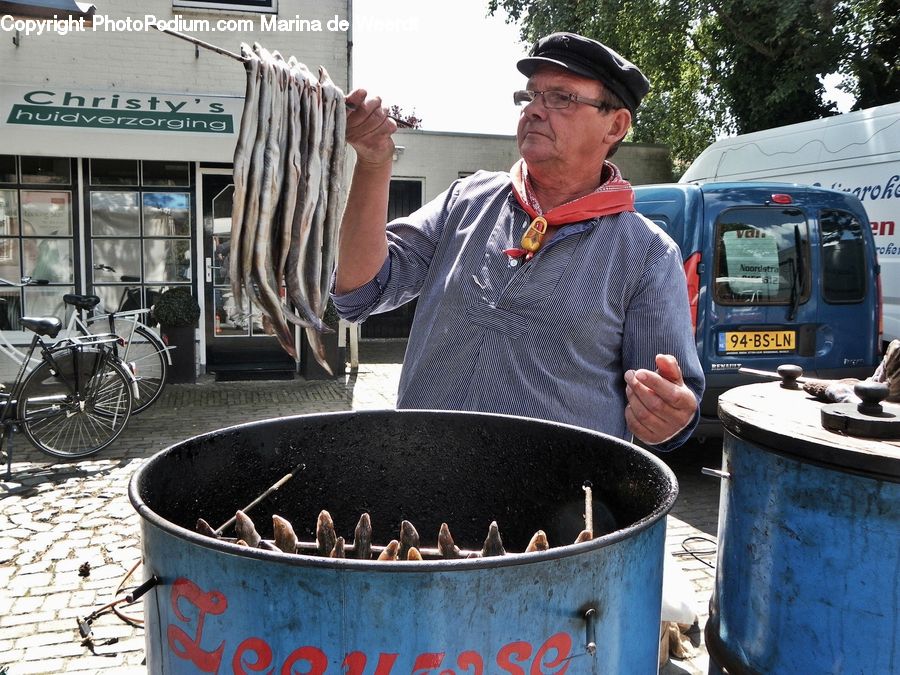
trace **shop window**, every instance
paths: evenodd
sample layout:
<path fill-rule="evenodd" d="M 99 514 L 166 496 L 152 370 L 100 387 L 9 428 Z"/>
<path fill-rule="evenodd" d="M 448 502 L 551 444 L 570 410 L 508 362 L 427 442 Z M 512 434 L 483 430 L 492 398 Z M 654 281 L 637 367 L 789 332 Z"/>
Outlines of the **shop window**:
<path fill-rule="evenodd" d="M 90 247 L 91 291 L 100 297 L 105 309 L 135 309 L 152 306 L 156 296 L 168 287 L 191 284 L 193 259 L 191 193 L 183 190 L 166 190 L 162 186 L 190 186 L 190 164 L 183 162 L 160 162 L 142 161 L 140 167 L 141 183 L 133 190 L 92 189 L 90 193 Z M 95 160 L 91 160 L 91 176 L 95 175 Z"/>
<path fill-rule="evenodd" d="M 150 193 L 144 192 L 143 197 L 144 237 L 168 237 L 173 236 L 190 237 L 190 193 L 157 192 Z"/>
<path fill-rule="evenodd" d="M 172 6 L 176 8 L 200 8 L 239 11 L 269 13 L 273 13 L 277 12 L 277 0 L 173 0 Z"/>
<path fill-rule="evenodd" d="M 138 177 L 138 162 L 134 160 L 95 159 L 90 161 L 90 185 L 95 186 L 117 186 L 121 185 L 128 186 L 137 186 L 139 182 Z"/>
<path fill-rule="evenodd" d="M 114 236 L 119 237 L 140 236 L 140 211 L 138 207 L 138 201 L 139 193 L 135 191 L 122 192 L 106 191 L 93 191 L 90 196 L 91 214 L 91 231 L 94 236 Z"/>
<path fill-rule="evenodd" d="M 71 163 L 69 158 L 21 156 L 21 183 L 26 184 L 71 184 Z"/>
<path fill-rule="evenodd" d="M 147 186 L 180 187 L 190 186 L 190 164 L 186 162 L 158 161 L 142 161 L 142 185 Z"/>
<path fill-rule="evenodd" d="M 19 320 L 22 315 L 63 317 L 62 295 L 74 291 L 75 271 L 74 220 L 73 191 L 53 187 L 71 180 L 71 168 L 69 159 L 1 156 L 0 161 L 0 178 L 10 186 L 0 190 L 0 277 L 17 283 L 23 275 L 44 281 L 45 285 L 22 288 L 0 287 L 0 330 L 20 330 Z M 18 182 L 17 159 L 21 169 L 22 183 Z M 37 185 L 46 184 L 46 189 Z"/>
<path fill-rule="evenodd" d="M 12 155 L 0 155 L 0 183 L 17 183 L 16 157 Z"/>

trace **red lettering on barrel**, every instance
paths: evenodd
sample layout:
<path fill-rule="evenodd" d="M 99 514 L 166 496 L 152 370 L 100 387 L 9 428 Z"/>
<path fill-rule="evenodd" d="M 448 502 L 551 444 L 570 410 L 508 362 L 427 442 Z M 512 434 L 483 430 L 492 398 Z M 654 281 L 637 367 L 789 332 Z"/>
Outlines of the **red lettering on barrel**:
<path fill-rule="evenodd" d="M 367 657 L 363 652 L 355 651 L 346 655 L 342 665 L 344 669 L 343 675 L 364 675 L 364 672 L 367 661 Z"/>
<path fill-rule="evenodd" d="M 272 650 L 266 641 L 260 638 L 248 638 L 239 645 L 232 660 L 232 670 L 235 675 L 247 675 L 247 672 L 261 672 L 269 668 L 272 662 Z M 249 662 L 243 658 L 245 654 L 253 654 L 256 658 Z"/>
<path fill-rule="evenodd" d="M 343 675 L 363 675 L 367 664 L 367 656 L 362 652 L 357 651 L 347 654 L 342 664 L 345 669 Z M 374 675 L 390 675 L 393 667 L 399 655 L 395 653 L 380 653 Z"/>
<path fill-rule="evenodd" d="M 564 632 L 560 632 L 548 638 L 538 651 L 532 664 L 531 671 L 531 675 L 549 675 L 552 668 L 562 665 L 561 669 L 551 672 L 561 675 L 566 672 L 568 667 L 571 662 L 569 658 L 572 646 L 572 640 L 570 635 Z M 544 659 L 550 651 L 555 652 L 555 658 L 545 663 Z"/>
<path fill-rule="evenodd" d="M 328 659 L 322 650 L 312 646 L 304 646 L 293 651 L 284 663 L 281 670 L 281 675 L 323 675 L 327 669 Z M 309 670 L 294 670 L 294 666 L 298 664 L 304 660 L 309 667 Z"/>
<path fill-rule="evenodd" d="M 506 644 L 499 652 L 497 656 L 497 665 L 512 675 L 526 675 L 526 671 L 521 667 L 511 662 L 511 658 L 515 656 L 517 661 L 521 663 L 528 660 L 532 653 L 533 649 L 531 645 L 527 642 L 521 641 Z"/>
<path fill-rule="evenodd" d="M 483 660 L 480 654 L 474 651 L 465 651 L 459 655 L 457 662 L 457 666 L 462 669 L 467 670 L 471 667 L 472 669 L 472 675 L 483 675 Z"/>
<path fill-rule="evenodd" d="M 412 675 L 428 675 L 431 670 L 439 668 L 444 658 L 444 652 L 440 653 L 424 653 L 417 656 L 413 666 Z"/>
<path fill-rule="evenodd" d="M 195 635 L 191 637 L 183 629 L 171 624 L 167 626 L 167 638 L 169 649 L 179 658 L 190 661 L 202 672 L 215 672 L 219 669 L 225 644 L 224 640 L 212 651 L 203 650 L 200 645 L 203 638 L 204 621 L 207 614 L 218 615 L 224 613 L 227 608 L 227 598 L 218 591 L 205 592 L 198 586 L 186 578 L 179 578 L 172 584 L 171 601 L 174 613 L 181 621 L 190 624 L 192 619 L 181 611 L 178 600 L 185 599 L 197 610 Z"/>

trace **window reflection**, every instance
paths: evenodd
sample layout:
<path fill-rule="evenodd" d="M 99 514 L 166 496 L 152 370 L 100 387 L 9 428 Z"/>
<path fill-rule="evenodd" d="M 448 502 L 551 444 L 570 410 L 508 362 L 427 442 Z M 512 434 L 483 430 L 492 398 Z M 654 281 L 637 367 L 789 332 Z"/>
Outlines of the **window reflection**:
<path fill-rule="evenodd" d="M 140 214 L 138 206 L 138 193 L 133 191 L 125 192 L 91 192 L 91 224 L 93 236 L 138 236 L 140 231 Z"/>
<path fill-rule="evenodd" d="M 156 192 L 154 193 L 143 193 L 144 237 L 166 236 L 190 236 L 190 202 L 189 193 Z"/>
<path fill-rule="evenodd" d="M 146 282 L 171 283 L 169 282 L 191 282 L 191 251 L 189 239 L 177 240 L 153 240 L 145 239 L 143 242 L 145 273 Z"/>
<path fill-rule="evenodd" d="M 67 191 L 52 191 L 22 190 L 20 194 L 22 207 L 22 233 L 27 236 L 70 236 L 72 232 L 71 193 Z"/>
<path fill-rule="evenodd" d="M 139 239 L 95 239 L 92 243 L 92 259 L 94 264 L 93 279 L 95 283 L 121 282 L 123 276 L 130 277 L 138 283 L 141 277 L 141 248 Z M 111 269 L 96 269 L 100 265 L 113 268 Z"/>
<path fill-rule="evenodd" d="M 74 274 L 73 246 L 71 239 L 46 239 L 30 238 L 23 240 L 23 269 L 25 275 L 55 283 L 74 283 Z M 54 292 L 59 293 L 58 288 Z"/>

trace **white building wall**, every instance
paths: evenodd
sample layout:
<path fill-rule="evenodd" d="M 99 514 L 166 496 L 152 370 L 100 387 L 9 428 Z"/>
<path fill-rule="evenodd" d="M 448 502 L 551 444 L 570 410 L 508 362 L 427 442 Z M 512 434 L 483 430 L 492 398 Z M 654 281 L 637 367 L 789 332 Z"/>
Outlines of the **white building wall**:
<path fill-rule="evenodd" d="M 201 49 L 197 57 L 194 45 L 152 29 L 109 31 L 95 21 L 95 26 L 82 32 L 31 34 L 20 33 L 17 47 L 10 32 L 0 32 L 0 82 L 19 84 L 76 87 L 84 89 L 244 95 L 244 71 L 239 63 L 214 52 Z M 239 52 L 240 43 L 257 41 L 269 50 L 279 50 L 285 57 L 293 55 L 314 69 L 323 64 L 337 85 L 346 90 L 348 82 L 348 33 L 327 30 L 327 21 L 337 15 L 349 22 L 350 0 L 279 0 L 277 18 L 320 20 L 322 31 L 275 30 L 261 31 L 263 14 L 173 8 L 171 0 L 117 0 L 96 3 L 98 14 L 113 20 L 135 22 L 151 15 L 162 21 L 183 20 L 181 31 L 234 52 Z M 216 22 L 224 19 L 250 21 L 253 29 L 229 32 L 215 31 Z M 213 30 L 201 32 L 192 29 L 191 21 L 208 20 Z"/>

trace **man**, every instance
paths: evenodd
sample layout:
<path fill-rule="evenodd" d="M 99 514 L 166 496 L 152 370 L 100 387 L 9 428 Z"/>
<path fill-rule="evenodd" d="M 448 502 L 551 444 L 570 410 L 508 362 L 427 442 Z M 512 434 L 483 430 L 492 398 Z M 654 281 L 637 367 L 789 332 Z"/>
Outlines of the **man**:
<path fill-rule="evenodd" d="M 694 344 L 681 257 L 676 245 L 656 226 L 633 211 L 633 191 L 607 159 L 629 129 L 634 112 L 650 84 L 635 66 L 597 41 L 565 32 L 542 38 L 517 66 L 529 82 L 513 99 L 523 107 L 516 134 L 522 159 L 507 173 L 480 172 L 454 183 L 446 192 L 410 216 L 385 225 L 396 127 L 379 100 L 358 89 L 347 98 L 357 108 L 348 117 L 347 139 L 358 155 L 342 226 L 333 298 L 341 316 L 354 322 L 419 297 L 400 382 L 399 408 L 454 409 L 505 413 L 565 422 L 626 438 L 633 436 L 663 451 L 684 442 L 695 425 L 704 380 Z"/>

